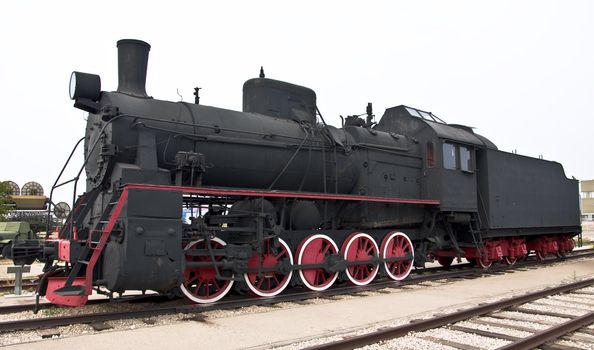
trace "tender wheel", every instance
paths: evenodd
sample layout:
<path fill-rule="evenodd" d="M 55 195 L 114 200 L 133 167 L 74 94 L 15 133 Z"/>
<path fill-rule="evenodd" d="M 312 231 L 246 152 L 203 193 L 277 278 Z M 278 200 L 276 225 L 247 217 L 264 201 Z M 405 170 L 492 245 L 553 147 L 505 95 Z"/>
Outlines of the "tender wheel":
<path fill-rule="evenodd" d="M 544 261 L 545 259 L 545 254 L 541 251 L 537 250 L 536 249 L 535 254 L 537 261 Z"/>
<path fill-rule="evenodd" d="M 437 259 L 438 263 L 442 266 L 445 267 L 449 267 L 453 263 L 454 257 L 450 257 L 438 256 Z"/>
<path fill-rule="evenodd" d="M 528 255 L 530 254 L 523 254 L 525 255 L 518 256 L 516 260 L 519 262 L 522 262 L 527 260 L 528 259 Z"/>
<path fill-rule="evenodd" d="M 209 267 L 187 267 L 184 271 L 184 282 L 181 284 L 180 288 L 184 295 L 196 303 L 211 303 L 219 300 L 227 294 L 233 285 L 233 280 L 220 280 L 216 278 L 215 268 Z M 185 247 L 185 250 L 196 249 L 207 249 L 206 241 L 203 239 L 191 242 Z M 212 261 L 210 257 L 206 256 L 196 256 L 186 255 L 186 262 L 208 262 Z M 224 241 L 218 238 L 211 239 L 211 247 L 214 249 L 219 249 L 227 244 Z M 224 258 L 221 256 L 215 256 L 215 261 L 219 261 Z"/>
<path fill-rule="evenodd" d="M 292 276 L 292 271 L 288 272 L 272 271 L 264 271 L 259 276 L 257 272 L 244 273 L 244 278 L 250 290 L 257 295 L 263 297 L 270 297 L 280 294 L 288 285 Z M 274 239 L 269 239 L 263 242 L 262 253 L 253 255 L 248 261 L 248 269 L 257 269 L 261 260 L 262 269 L 266 270 L 277 269 L 282 264 L 283 260 L 288 259 L 291 265 L 293 264 L 293 258 L 291 254 L 289 246 L 283 240 L 278 238 L 279 246 L 274 248 L 273 243 Z"/>
<path fill-rule="evenodd" d="M 399 281 L 407 277 L 412 269 L 414 258 L 414 250 L 413 245 L 409 238 L 404 234 L 400 232 L 391 232 L 383 239 L 380 250 L 383 259 L 394 258 L 400 258 L 410 256 L 410 260 L 386 262 L 382 265 L 387 274 L 391 279 Z"/>
<path fill-rule="evenodd" d="M 329 255 L 334 254 L 338 254 L 338 248 L 335 242 L 328 236 L 321 234 L 314 234 L 309 236 L 301 242 L 296 252 L 297 264 L 323 264 Z M 322 268 L 307 269 L 299 270 L 299 274 L 304 285 L 311 290 L 318 291 L 322 291 L 328 289 L 336 280 L 338 276 L 338 272 L 331 273 Z"/>
<path fill-rule="evenodd" d="M 516 263 L 518 259 L 517 257 L 513 257 L 505 256 L 503 260 L 506 265 L 512 266 Z"/>
<path fill-rule="evenodd" d="M 493 262 L 494 261 L 483 258 L 478 257 L 480 258 L 476 258 L 476 262 L 481 268 L 485 269 L 485 270 L 490 268 L 492 265 Z"/>
<path fill-rule="evenodd" d="M 368 261 L 372 260 L 374 256 L 379 256 L 379 249 L 372 237 L 364 233 L 355 232 L 348 236 L 341 248 L 341 254 L 347 262 L 364 261 Z M 350 282 L 356 285 L 367 285 L 374 279 L 378 272 L 378 264 L 366 263 L 348 266 L 345 271 L 346 275 Z"/>

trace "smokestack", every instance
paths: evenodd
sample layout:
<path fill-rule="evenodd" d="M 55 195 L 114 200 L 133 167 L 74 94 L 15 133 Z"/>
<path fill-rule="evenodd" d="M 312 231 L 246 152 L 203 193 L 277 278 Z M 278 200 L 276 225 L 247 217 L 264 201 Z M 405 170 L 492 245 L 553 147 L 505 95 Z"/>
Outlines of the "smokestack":
<path fill-rule="evenodd" d="M 118 92 L 140 97 L 147 97 L 145 86 L 148 60 L 148 56 L 150 49 L 150 45 L 144 41 L 131 39 L 122 39 L 117 42 L 118 52 Z"/>

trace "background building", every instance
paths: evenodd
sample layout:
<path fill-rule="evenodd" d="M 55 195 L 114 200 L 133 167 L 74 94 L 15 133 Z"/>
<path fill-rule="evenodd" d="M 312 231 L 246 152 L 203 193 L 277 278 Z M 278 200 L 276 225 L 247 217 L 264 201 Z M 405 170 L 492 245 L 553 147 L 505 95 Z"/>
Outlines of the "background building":
<path fill-rule="evenodd" d="M 581 207 L 582 221 L 594 221 L 594 180 L 586 180 L 580 182 L 581 192 Z"/>

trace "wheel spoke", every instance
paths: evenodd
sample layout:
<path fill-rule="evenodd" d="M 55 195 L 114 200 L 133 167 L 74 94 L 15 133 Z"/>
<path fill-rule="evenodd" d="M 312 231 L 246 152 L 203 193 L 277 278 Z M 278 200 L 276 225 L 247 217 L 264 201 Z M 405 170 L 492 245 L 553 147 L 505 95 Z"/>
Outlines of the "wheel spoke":
<path fill-rule="evenodd" d="M 393 251 L 396 251 L 398 247 L 399 248 L 402 249 L 403 247 L 403 242 L 401 238 L 402 237 L 396 237 L 393 241 Z"/>
<path fill-rule="evenodd" d="M 278 260 L 279 260 L 284 256 L 286 256 L 287 252 L 287 250 L 286 252 L 283 248 L 279 254 L 274 257 Z"/>
<path fill-rule="evenodd" d="M 273 273 L 273 277 L 276 283 L 276 285 L 280 285 L 281 284 L 277 277 L 277 276 L 276 272 L 274 275 Z"/>
<path fill-rule="evenodd" d="M 324 256 L 329 252 L 332 247 L 330 244 L 326 243 L 326 245 L 320 252 L 320 254 Z"/>
<path fill-rule="evenodd" d="M 356 278 L 357 276 L 359 280 L 363 279 L 363 273 L 364 275 L 363 267 L 361 265 L 357 265 L 357 271 Z"/>
<path fill-rule="evenodd" d="M 318 285 L 322 285 L 326 283 L 327 283 L 327 277 L 323 270 L 322 269 L 318 269 L 317 274 L 318 272 L 318 276 L 317 280 L 319 281 Z"/>

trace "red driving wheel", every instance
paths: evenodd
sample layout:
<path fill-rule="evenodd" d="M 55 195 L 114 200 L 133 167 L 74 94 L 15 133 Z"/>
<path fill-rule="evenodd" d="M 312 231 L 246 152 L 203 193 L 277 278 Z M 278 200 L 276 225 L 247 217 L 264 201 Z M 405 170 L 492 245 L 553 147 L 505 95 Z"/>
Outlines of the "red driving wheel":
<path fill-rule="evenodd" d="M 304 239 L 300 244 L 296 252 L 297 263 L 300 265 L 304 264 L 323 264 L 330 255 L 338 253 L 338 248 L 335 242 L 328 236 L 321 234 L 313 234 Z M 338 276 L 338 272 L 329 272 L 322 268 L 299 269 L 299 274 L 303 283 L 308 289 L 316 291 L 322 291 L 328 289 L 336 280 Z"/>
<path fill-rule="evenodd" d="M 408 260 L 385 262 L 383 266 L 387 274 L 391 279 L 399 281 L 405 279 L 410 273 L 413 267 L 414 255 L 414 249 L 411 241 L 403 232 L 391 232 L 383 239 L 380 250 L 382 254 L 382 259 L 397 258 L 403 258 L 408 257 Z"/>
<path fill-rule="evenodd" d="M 247 285 L 250 290 L 257 295 L 263 297 L 270 297 L 280 294 L 288 285 L 292 276 L 292 271 L 288 272 L 279 271 L 278 269 L 283 261 L 287 258 L 292 266 L 293 258 L 289 247 L 286 242 L 279 238 L 277 247 L 273 247 L 274 239 L 268 239 L 263 242 L 262 253 L 253 255 L 248 261 L 248 269 L 253 270 L 258 269 L 261 260 L 263 272 L 249 272 L 244 274 L 244 278 Z"/>
<path fill-rule="evenodd" d="M 183 294 L 191 300 L 197 303 L 208 303 L 218 301 L 228 293 L 233 284 L 233 279 L 220 280 L 216 278 L 216 273 L 214 267 L 187 267 L 184 271 L 184 281 L 180 287 Z M 193 249 L 207 249 L 206 241 L 202 239 L 190 242 L 185 248 L 186 251 Z M 186 262 L 208 262 L 213 261 L 209 256 L 198 256 L 186 255 Z M 212 249 L 219 249 L 225 246 L 225 242 L 218 238 L 210 239 Z M 222 256 L 215 256 L 215 261 L 222 260 Z"/>
<path fill-rule="evenodd" d="M 374 256 L 379 256 L 379 249 L 377 244 L 371 236 L 365 233 L 355 232 L 348 236 L 341 248 L 341 254 L 345 259 L 349 263 L 360 261 L 363 263 L 348 266 L 345 271 L 346 275 L 350 282 L 356 285 L 367 285 L 374 279 L 378 272 L 378 265 L 370 262 Z"/>

